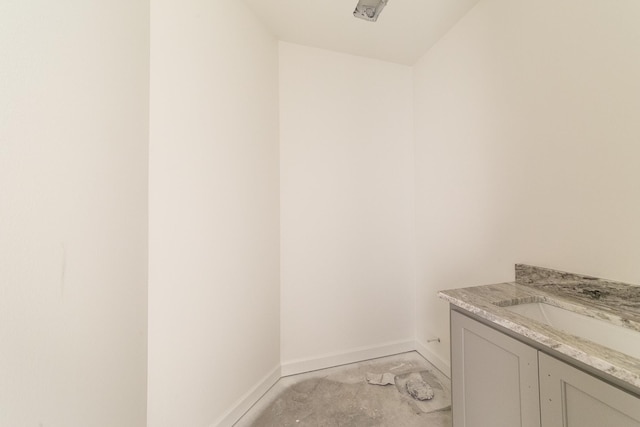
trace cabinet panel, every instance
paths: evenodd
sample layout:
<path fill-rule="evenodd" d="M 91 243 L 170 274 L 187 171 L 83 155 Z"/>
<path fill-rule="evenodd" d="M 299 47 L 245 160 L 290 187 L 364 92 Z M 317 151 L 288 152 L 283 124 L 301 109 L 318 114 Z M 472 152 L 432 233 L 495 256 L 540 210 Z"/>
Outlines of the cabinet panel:
<path fill-rule="evenodd" d="M 539 359 L 542 427 L 601 427 L 605 426 L 626 427 L 640 427 L 640 399 L 546 354 L 540 352 Z"/>
<path fill-rule="evenodd" d="M 540 427 L 540 420 L 538 382 L 537 350 L 526 345 L 455 311 L 451 311 L 453 420 L 454 427 Z"/>

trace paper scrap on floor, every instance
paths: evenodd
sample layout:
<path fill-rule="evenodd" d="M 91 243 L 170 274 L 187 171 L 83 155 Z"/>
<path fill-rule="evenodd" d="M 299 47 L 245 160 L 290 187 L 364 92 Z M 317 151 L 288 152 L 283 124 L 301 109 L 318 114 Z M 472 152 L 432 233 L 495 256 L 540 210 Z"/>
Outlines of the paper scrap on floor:
<path fill-rule="evenodd" d="M 377 373 L 367 373 L 366 378 L 368 383 L 374 385 L 379 385 L 384 386 L 388 385 L 395 384 L 395 375 L 391 373 L 375 374 Z"/>

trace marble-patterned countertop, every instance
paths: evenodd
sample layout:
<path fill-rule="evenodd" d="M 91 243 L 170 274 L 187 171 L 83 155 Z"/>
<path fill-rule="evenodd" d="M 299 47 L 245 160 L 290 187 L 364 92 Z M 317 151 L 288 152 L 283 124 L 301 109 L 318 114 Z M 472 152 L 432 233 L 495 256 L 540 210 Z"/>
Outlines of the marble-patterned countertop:
<path fill-rule="evenodd" d="M 640 287 L 612 281 L 525 265 L 516 265 L 516 281 L 513 282 L 440 291 L 439 296 L 453 305 L 468 311 L 489 322 L 500 326 L 535 343 L 541 350 L 550 349 L 563 355 L 568 359 L 577 361 L 599 372 L 637 393 L 640 391 L 640 360 L 510 311 L 503 307 L 530 302 L 544 302 L 598 319 L 604 320 L 621 326 L 640 331 Z"/>

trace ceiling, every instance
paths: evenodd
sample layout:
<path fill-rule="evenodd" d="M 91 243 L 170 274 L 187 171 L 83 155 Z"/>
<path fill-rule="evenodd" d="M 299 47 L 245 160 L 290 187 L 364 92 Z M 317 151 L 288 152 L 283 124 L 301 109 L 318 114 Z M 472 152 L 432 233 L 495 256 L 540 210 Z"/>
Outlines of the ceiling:
<path fill-rule="evenodd" d="M 466 13 L 480 0 L 389 0 L 376 23 L 354 18 L 353 13 L 358 0 L 243 0 L 247 4 L 280 40 L 403 64 L 412 65 Z"/>

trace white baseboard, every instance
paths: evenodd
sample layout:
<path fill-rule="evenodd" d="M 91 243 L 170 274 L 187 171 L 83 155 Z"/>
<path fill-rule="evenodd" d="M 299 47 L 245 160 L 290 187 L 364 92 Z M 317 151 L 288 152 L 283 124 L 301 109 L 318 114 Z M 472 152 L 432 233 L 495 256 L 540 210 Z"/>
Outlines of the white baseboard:
<path fill-rule="evenodd" d="M 352 363 L 411 351 L 415 351 L 415 341 L 411 340 L 407 340 L 384 344 L 379 346 L 363 347 L 350 350 L 346 352 L 326 355 L 316 358 L 290 361 L 282 364 L 282 376 L 287 376 Z"/>
<path fill-rule="evenodd" d="M 450 362 L 446 361 L 440 357 L 430 350 L 429 350 L 428 346 L 417 340 L 415 342 L 415 350 L 426 359 L 431 363 L 439 370 L 449 378 L 451 378 L 451 371 Z"/>
<path fill-rule="evenodd" d="M 267 375 L 260 381 L 248 392 L 241 398 L 236 403 L 230 410 L 209 426 L 211 427 L 229 427 L 236 423 L 261 397 L 281 378 L 282 374 L 280 365 L 278 365 Z"/>

